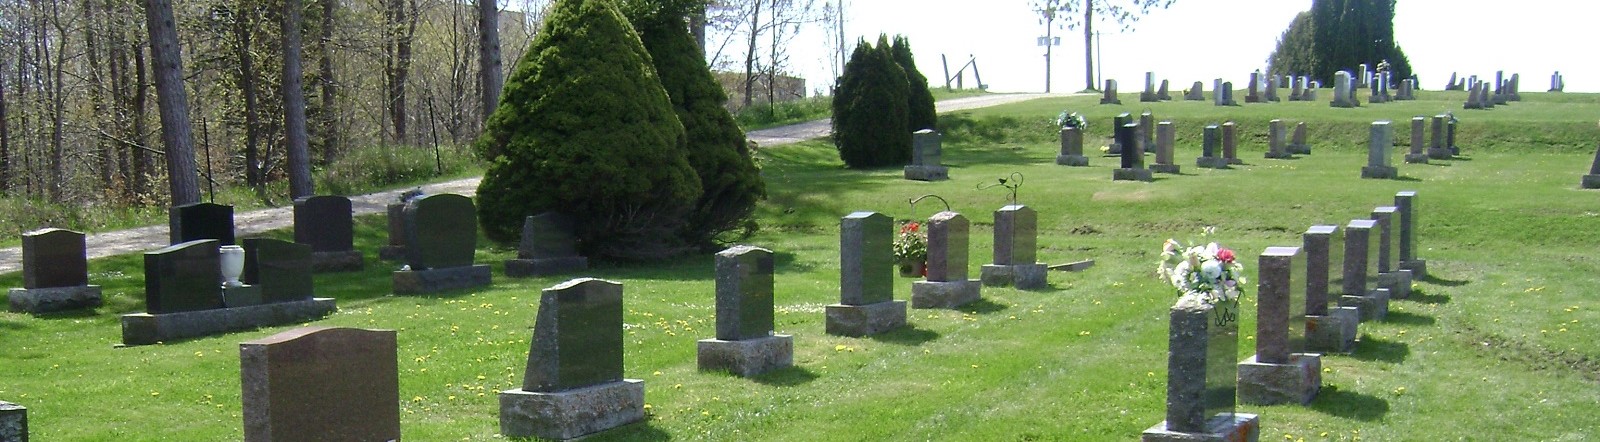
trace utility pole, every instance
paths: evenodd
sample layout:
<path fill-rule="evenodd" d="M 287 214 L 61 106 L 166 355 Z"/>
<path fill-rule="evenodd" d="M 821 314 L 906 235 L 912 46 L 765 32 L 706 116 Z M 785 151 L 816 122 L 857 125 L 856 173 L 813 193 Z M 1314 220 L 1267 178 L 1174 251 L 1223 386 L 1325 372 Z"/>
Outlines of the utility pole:
<path fill-rule="evenodd" d="M 1051 63 L 1053 47 L 1059 45 L 1059 37 L 1055 37 L 1053 33 L 1057 12 L 1065 10 L 1065 6 L 1061 5 L 1061 0 L 1045 0 L 1035 3 L 1034 11 L 1041 15 L 1040 23 L 1046 26 L 1046 34 L 1038 40 L 1038 45 L 1045 47 L 1044 57 L 1045 61 L 1045 93 L 1050 93 L 1051 89 L 1052 63 Z"/>

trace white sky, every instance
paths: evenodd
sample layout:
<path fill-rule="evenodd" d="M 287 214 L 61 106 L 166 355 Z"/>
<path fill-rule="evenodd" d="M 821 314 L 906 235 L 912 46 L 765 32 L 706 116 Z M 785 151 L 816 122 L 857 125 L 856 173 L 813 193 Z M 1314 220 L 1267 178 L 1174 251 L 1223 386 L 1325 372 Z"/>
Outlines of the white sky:
<path fill-rule="evenodd" d="M 1396 39 L 1407 54 L 1425 89 L 1440 90 L 1452 72 L 1492 77 L 1496 70 L 1521 74 L 1523 92 L 1546 91 L 1552 71 L 1562 71 L 1569 91 L 1600 92 L 1600 64 L 1591 45 L 1600 43 L 1600 2 L 1589 0 L 1521 0 L 1513 3 L 1484 0 L 1398 0 L 1395 21 Z M 1214 77 L 1242 86 L 1251 71 L 1262 68 L 1278 37 L 1297 13 L 1310 9 L 1311 0 L 1179 0 L 1168 9 L 1154 11 L 1137 22 L 1131 32 L 1122 35 L 1114 24 L 1096 25 L 1102 33 L 1101 59 L 1104 78 L 1118 79 L 1122 93 L 1142 90 L 1144 71 L 1155 71 L 1157 80 L 1169 79 L 1174 96 L 1198 79 L 1209 90 Z M 948 56 L 953 70 L 974 54 L 984 81 L 995 91 L 1042 91 L 1044 87 L 1044 48 L 1035 46 L 1044 29 L 1026 0 L 846 0 L 846 38 L 853 43 L 860 36 L 874 42 L 878 33 L 905 34 L 910 40 L 920 69 L 934 85 L 942 84 L 941 54 Z M 789 48 L 796 69 L 814 91 L 832 84 L 832 65 L 824 45 L 827 30 L 817 27 L 797 36 Z M 1052 92 L 1076 92 L 1084 87 L 1082 30 L 1057 30 L 1063 41 L 1053 53 Z"/>

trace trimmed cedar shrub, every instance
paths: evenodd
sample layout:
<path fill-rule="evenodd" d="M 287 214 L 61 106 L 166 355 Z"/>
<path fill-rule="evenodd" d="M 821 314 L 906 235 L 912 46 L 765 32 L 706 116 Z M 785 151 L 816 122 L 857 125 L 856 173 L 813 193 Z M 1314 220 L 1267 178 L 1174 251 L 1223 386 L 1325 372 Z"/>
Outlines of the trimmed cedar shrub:
<path fill-rule="evenodd" d="M 911 155 L 911 132 L 908 127 L 908 84 L 905 73 L 891 57 L 888 37 L 881 34 L 876 48 L 864 40 L 859 41 L 843 73 L 837 80 L 832 106 L 832 138 L 843 162 L 850 168 L 873 168 L 907 164 Z"/>
<path fill-rule="evenodd" d="M 908 113 L 909 129 L 913 132 L 925 129 L 935 129 L 937 125 L 937 116 L 935 100 L 931 92 L 927 78 L 917 69 L 911 49 L 907 38 L 898 34 L 894 39 L 891 50 L 896 63 L 906 74 L 908 82 Z"/>

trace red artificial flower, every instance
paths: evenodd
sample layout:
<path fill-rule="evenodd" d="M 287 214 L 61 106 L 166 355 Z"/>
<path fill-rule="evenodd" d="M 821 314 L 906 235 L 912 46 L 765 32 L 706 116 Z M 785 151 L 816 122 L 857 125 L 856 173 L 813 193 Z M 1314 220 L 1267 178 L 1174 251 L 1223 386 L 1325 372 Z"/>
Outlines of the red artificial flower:
<path fill-rule="evenodd" d="M 1235 254 L 1229 249 L 1223 248 L 1219 248 L 1216 256 L 1218 260 L 1227 263 L 1232 263 L 1235 259 Z"/>
<path fill-rule="evenodd" d="M 902 229 L 902 233 L 914 233 L 918 231 L 920 227 L 919 223 L 915 222 L 909 222 L 904 225 Z"/>

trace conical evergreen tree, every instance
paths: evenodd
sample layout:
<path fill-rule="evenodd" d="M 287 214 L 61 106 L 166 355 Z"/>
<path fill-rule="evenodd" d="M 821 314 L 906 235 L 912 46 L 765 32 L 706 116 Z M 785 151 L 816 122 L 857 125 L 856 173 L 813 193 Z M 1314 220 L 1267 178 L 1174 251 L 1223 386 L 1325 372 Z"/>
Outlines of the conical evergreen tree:
<path fill-rule="evenodd" d="M 914 132 L 925 129 L 936 129 L 937 123 L 937 115 L 935 101 L 930 89 L 927 78 L 917 69 L 911 49 L 907 38 L 898 34 L 893 41 L 891 52 L 896 63 L 906 74 L 908 81 L 908 113 L 909 129 Z"/>
<path fill-rule="evenodd" d="M 505 243 L 517 240 L 524 217 L 547 211 L 561 211 L 574 218 L 582 251 L 590 256 L 629 259 L 656 259 L 688 250 L 678 237 L 687 213 L 701 193 L 698 177 L 686 160 L 684 131 L 635 30 L 610 0 L 558 0 L 550 9 L 544 27 L 504 86 L 501 101 L 475 147 L 491 163 L 478 190 L 479 219 L 489 238 Z"/>
<path fill-rule="evenodd" d="M 911 155 L 911 139 L 908 116 L 908 84 L 905 73 L 892 59 L 887 36 L 880 35 L 877 48 L 863 40 L 859 41 L 842 75 L 838 78 L 832 103 L 832 137 L 842 159 L 849 168 L 872 168 L 907 164 Z"/>

